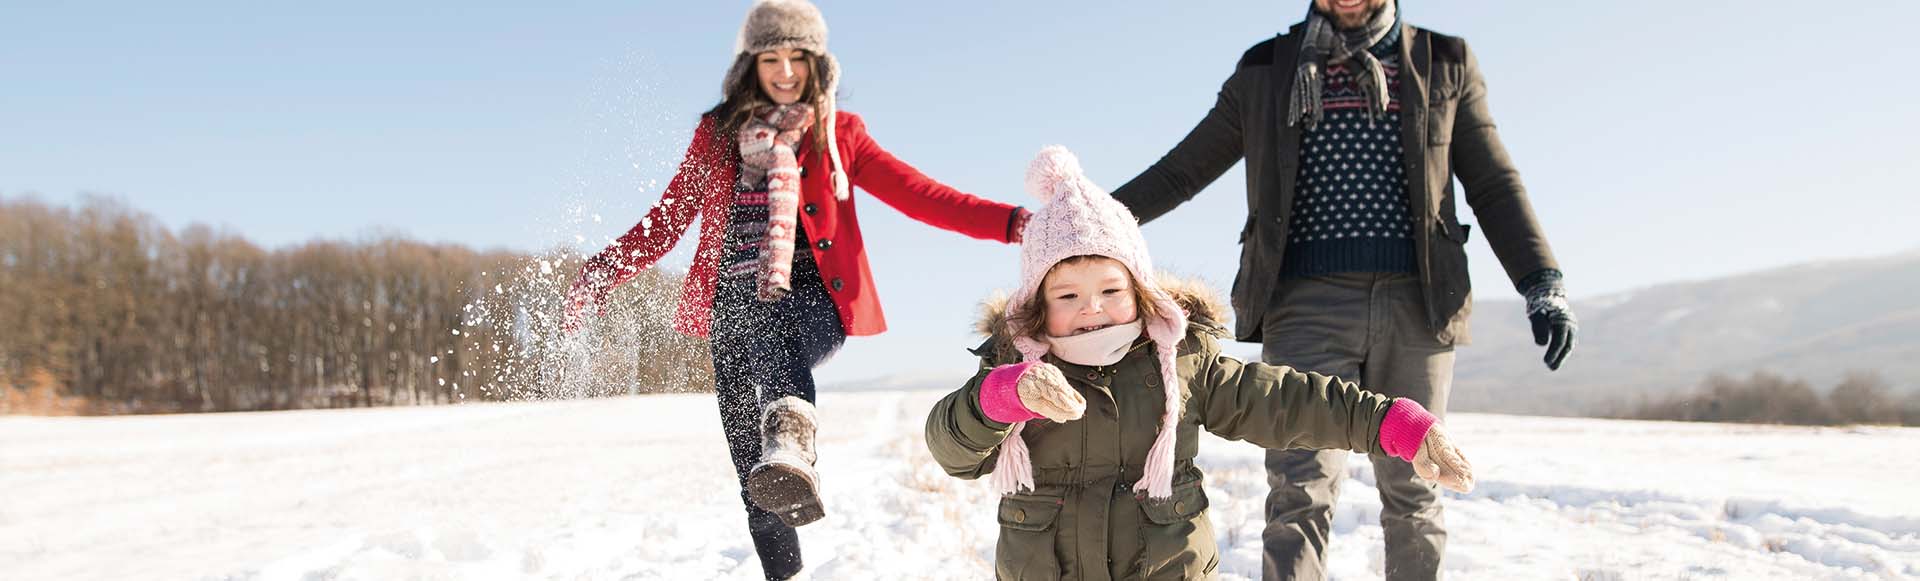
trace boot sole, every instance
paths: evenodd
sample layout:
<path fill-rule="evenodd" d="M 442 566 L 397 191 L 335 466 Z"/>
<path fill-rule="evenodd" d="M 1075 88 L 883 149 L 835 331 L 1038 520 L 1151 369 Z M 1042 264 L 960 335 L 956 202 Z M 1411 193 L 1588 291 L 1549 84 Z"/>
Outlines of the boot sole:
<path fill-rule="evenodd" d="M 782 463 L 765 463 L 755 467 L 748 477 L 747 492 L 749 497 L 757 506 L 774 514 L 790 527 L 799 527 L 821 520 L 825 514 L 818 492 L 817 485 L 807 469 Z"/>

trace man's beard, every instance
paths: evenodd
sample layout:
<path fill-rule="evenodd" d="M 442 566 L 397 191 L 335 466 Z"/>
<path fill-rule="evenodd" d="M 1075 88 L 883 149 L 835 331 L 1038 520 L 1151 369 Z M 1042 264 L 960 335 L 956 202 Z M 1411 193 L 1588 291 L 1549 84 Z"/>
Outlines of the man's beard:
<path fill-rule="evenodd" d="M 1332 21 L 1337 29 L 1346 30 L 1351 30 L 1364 27 L 1374 19 L 1385 6 L 1384 5 L 1370 8 L 1361 13 L 1351 15 L 1334 12 L 1330 5 L 1327 10 L 1319 11 L 1321 15 Z M 1314 4 L 1317 11 L 1318 11 L 1318 4 Z"/>

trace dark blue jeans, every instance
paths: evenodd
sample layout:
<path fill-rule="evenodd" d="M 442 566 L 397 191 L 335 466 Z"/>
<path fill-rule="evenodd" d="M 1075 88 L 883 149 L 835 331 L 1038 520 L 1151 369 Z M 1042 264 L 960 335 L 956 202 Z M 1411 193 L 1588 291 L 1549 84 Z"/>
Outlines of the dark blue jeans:
<path fill-rule="evenodd" d="M 777 517 L 748 501 L 743 488 L 749 471 L 761 458 L 760 418 L 768 403 L 792 395 L 813 403 L 817 394 L 812 369 L 826 360 L 844 343 L 845 336 L 837 308 L 826 290 L 803 234 L 796 241 L 792 293 L 771 304 L 757 299 L 754 279 L 750 277 L 722 279 L 716 290 L 710 341 L 719 410 L 748 515 L 749 528 L 768 579 L 783 578 L 799 570 L 802 565 L 796 532 Z"/>

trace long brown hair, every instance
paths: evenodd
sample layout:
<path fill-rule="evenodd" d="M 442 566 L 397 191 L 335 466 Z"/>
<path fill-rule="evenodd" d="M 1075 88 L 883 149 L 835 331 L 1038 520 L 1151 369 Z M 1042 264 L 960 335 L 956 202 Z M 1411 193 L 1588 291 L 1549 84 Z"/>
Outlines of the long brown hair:
<path fill-rule="evenodd" d="M 759 110 L 774 103 L 761 86 L 757 71 L 757 61 L 759 53 L 744 53 L 738 56 L 731 70 L 738 71 L 733 77 L 725 80 L 723 99 L 703 115 L 714 117 L 720 129 L 730 134 L 738 130 Z M 810 51 L 801 50 L 809 67 L 801 101 L 815 106 L 815 126 L 820 127 L 826 120 L 824 103 L 825 89 L 821 82 L 820 59 Z M 816 149 L 822 149 L 827 145 L 824 131 L 814 131 Z"/>
<path fill-rule="evenodd" d="M 1046 304 L 1045 281 L 1055 270 L 1064 265 L 1076 264 L 1098 259 L 1114 260 L 1109 257 L 1097 255 L 1078 255 L 1056 262 L 1041 280 L 1032 296 L 1015 308 L 1010 308 L 1007 314 L 1008 325 L 1016 335 L 1041 340 L 1046 339 Z M 1135 303 L 1137 320 L 1158 318 L 1159 314 L 1154 303 L 1146 296 L 1144 288 L 1136 275 L 1122 263 L 1122 270 L 1127 272 L 1128 280 Z"/>

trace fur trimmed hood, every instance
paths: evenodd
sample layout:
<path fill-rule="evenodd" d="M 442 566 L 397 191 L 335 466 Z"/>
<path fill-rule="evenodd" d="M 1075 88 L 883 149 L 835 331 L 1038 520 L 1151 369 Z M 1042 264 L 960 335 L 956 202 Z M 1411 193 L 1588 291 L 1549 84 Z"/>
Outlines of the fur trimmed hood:
<path fill-rule="evenodd" d="M 1223 338 L 1231 336 L 1226 327 L 1231 310 L 1220 295 L 1206 283 L 1196 278 L 1180 277 L 1163 272 L 1158 275 L 1158 282 L 1188 314 L 1188 336 L 1197 332 Z M 983 358 L 992 354 L 995 359 L 1016 361 L 1021 357 L 1006 336 L 1006 326 L 1009 296 L 1004 292 L 996 292 L 981 303 L 979 315 L 974 323 L 974 331 L 987 340 L 972 351 Z"/>

